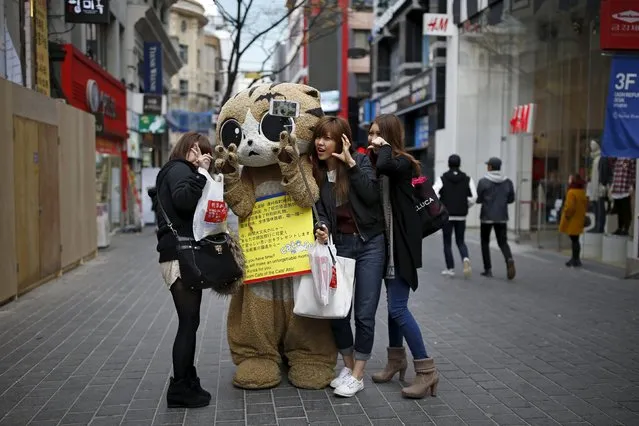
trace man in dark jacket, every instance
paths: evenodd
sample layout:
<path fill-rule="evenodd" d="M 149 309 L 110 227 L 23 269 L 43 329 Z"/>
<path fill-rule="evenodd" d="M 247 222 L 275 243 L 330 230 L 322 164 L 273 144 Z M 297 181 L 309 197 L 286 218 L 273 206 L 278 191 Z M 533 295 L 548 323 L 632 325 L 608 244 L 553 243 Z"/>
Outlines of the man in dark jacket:
<path fill-rule="evenodd" d="M 455 234 L 455 240 L 463 262 L 463 272 L 466 277 L 471 276 L 471 266 L 468 249 L 465 243 L 464 237 L 466 226 L 466 217 L 477 196 L 474 183 L 471 177 L 460 170 L 461 160 L 460 155 L 454 154 L 448 158 L 449 170 L 436 181 L 433 188 L 448 211 L 450 220 L 442 228 L 446 269 L 442 271 L 442 275 L 454 277 L 454 259 L 451 246 L 453 231 Z"/>
<path fill-rule="evenodd" d="M 482 254 L 484 266 L 484 271 L 481 275 L 487 277 L 492 277 L 492 271 L 490 253 L 490 232 L 494 227 L 497 242 L 506 262 L 508 279 L 512 280 L 516 275 L 514 260 L 507 239 L 508 205 L 514 202 L 515 198 L 514 187 L 511 180 L 502 175 L 501 170 L 502 161 L 496 157 L 492 157 L 487 162 L 487 174 L 479 181 L 477 189 L 477 203 L 481 205 L 480 219 L 481 223 L 480 233 Z"/>

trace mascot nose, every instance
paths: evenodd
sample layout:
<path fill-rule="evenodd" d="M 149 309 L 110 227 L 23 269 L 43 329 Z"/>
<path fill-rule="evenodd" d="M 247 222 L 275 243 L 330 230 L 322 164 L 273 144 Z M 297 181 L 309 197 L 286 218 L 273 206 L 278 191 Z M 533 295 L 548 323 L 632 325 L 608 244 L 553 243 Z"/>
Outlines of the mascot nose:
<path fill-rule="evenodd" d="M 252 139 L 248 139 L 250 140 L 247 140 L 247 144 L 250 146 L 254 145 L 253 144 L 253 140 Z"/>

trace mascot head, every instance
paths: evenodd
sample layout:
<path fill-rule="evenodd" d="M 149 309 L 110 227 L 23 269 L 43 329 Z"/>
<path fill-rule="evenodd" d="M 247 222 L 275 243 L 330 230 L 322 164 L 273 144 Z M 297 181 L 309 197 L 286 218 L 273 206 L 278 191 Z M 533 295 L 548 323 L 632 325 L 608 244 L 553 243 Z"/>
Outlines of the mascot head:
<path fill-rule="evenodd" d="M 217 130 L 217 142 L 227 148 L 233 143 L 237 148 L 238 162 L 243 165 L 251 167 L 262 167 L 277 164 L 277 152 L 281 132 L 287 130 L 297 138 L 297 144 L 300 154 L 307 154 L 313 142 L 312 138 L 314 127 L 320 118 L 324 115 L 321 108 L 319 91 L 309 86 L 291 83 L 274 83 L 254 86 L 238 93 L 223 105 L 219 114 Z M 294 119 L 269 115 L 270 101 L 273 99 L 295 101 L 300 102 L 300 116 Z"/>

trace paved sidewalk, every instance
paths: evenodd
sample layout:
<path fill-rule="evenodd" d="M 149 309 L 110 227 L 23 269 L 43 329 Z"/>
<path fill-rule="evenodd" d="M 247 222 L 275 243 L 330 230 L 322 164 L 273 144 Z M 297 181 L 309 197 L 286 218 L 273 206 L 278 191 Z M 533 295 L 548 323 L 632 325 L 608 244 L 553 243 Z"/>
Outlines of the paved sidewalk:
<path fill-rule="evenodd" d="M 489 281 L 478 276 L 480 260 L 478 244 L 469 243 L 477 274 L 472 280 L 442 278 L 439 273 L 443 265 L 439 236 L 429 239 L 425 247 L 425 267 L 421 274 L 421 288 L 411 297 L 411 308 L 422 326 L 430 354 L 435 357 L 441 376 L 438 397 L 415 401 L 402 400 L 398 381 L 377 386 L 366 378 L 366 389 L 353 399 L 338 399 L 327 391 L 302 391 L 285 384 L 269 391 L 245 392 L 233 388 L 230 381 L 235 367 L 230 362 L 225 333 L 226 301 L 207 293 L 202 306 L 198 364 L 203 386 L 213 394 L 212 406 L 196 410 L 169 410 L 163 397 L 171 371 L 170 352 L 177 324 L 169 294 L 161 280 L 157 267 L 152 230 L 140 235 L 117 235 L 110 248 L 94 261 L 0 308 L 0 425 L 250 425 L 255 424 L 316 425 L 547 425 L 552 424 L 639 425 L 639 283 L 611 277 L 596 271 L 565 269 L 562 258 L 517 250 L 518 279 L 506 282 L 503 261 L 493 252 L 495 278 Z M 385 305 L 383 297 L 377 322 L 377 338 L 368 374 L 382 368 L 387 340 Z"/>

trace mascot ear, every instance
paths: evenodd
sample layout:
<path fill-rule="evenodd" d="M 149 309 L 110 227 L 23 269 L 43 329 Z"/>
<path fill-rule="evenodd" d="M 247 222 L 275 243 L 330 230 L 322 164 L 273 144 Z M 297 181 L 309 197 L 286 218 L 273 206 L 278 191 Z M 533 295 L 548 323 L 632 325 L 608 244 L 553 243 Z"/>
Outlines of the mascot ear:
<path fill-rule="evenodd" d="M 315 89 L 311 88 L 310 88 L 304 92 L 307 94 L 317 99 L 321 98 L 320 97 L 319 91 Z"/>

